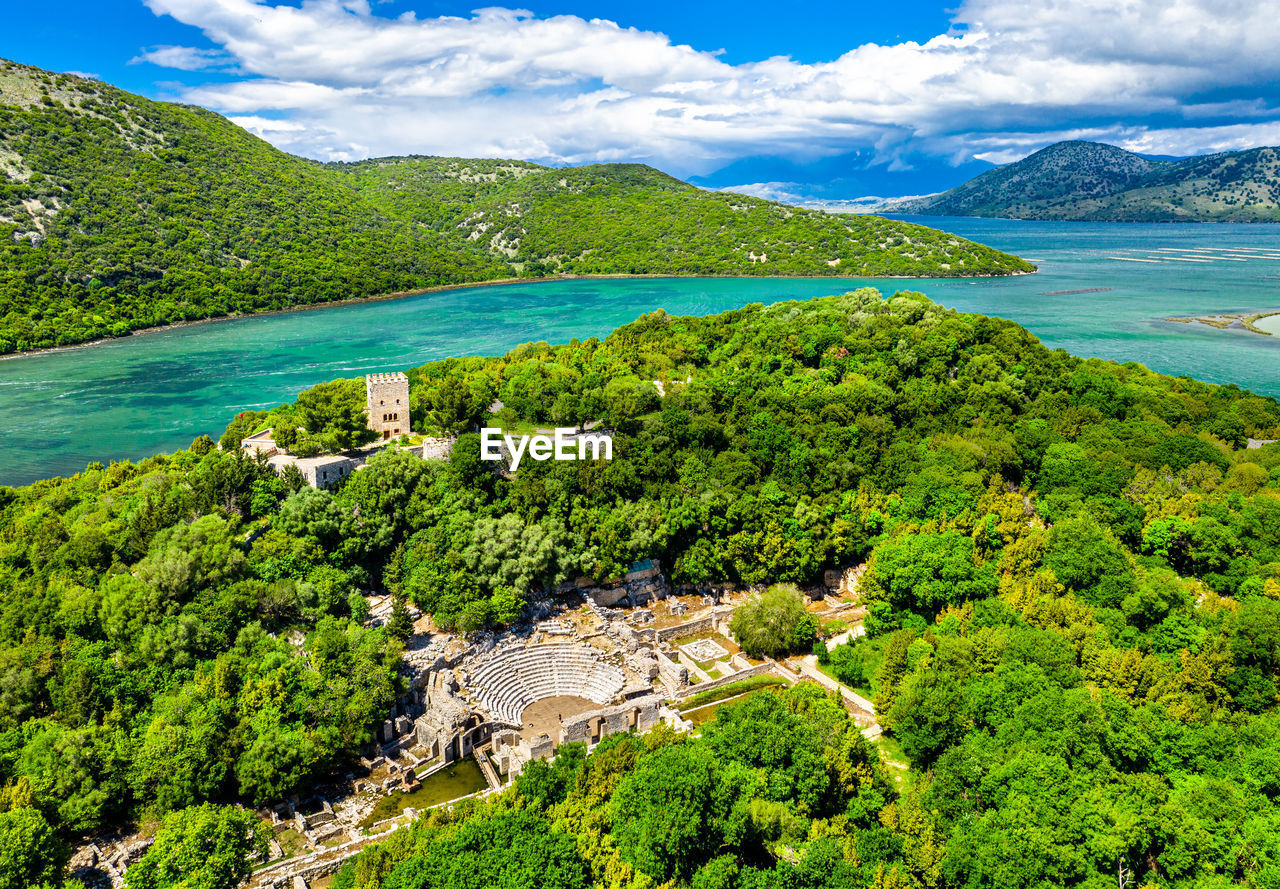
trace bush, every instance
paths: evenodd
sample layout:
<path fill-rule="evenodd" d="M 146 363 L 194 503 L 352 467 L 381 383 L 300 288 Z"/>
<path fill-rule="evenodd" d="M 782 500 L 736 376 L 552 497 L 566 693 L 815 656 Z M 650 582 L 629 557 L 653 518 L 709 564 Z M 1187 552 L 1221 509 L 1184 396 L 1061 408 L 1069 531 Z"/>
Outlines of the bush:
<path fill-rule="evenodd" d="M 817 638 L 817 620 L 805 610 L 803 596 L 793 584 L 776 584 L 735 610 L 730 625 L 730 630 L 736 640 L 746 653 L 754 657 L 777 657 L 799 652 L 811 651 Z"/>

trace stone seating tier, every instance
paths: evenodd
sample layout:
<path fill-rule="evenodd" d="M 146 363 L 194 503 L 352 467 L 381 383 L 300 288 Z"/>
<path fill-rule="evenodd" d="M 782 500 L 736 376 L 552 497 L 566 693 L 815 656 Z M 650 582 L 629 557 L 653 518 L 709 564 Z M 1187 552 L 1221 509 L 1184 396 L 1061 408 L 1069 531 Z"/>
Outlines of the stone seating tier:
<path fill-rule="evenodd" d="M 614 699 L 623 689 L 625 679 L 621 669 L 602 661 L 596 652 L 574 645 L 534 645 L 509 648 L 496 653 L 487 661 L 474 669 L 471 682 L 479 702 L 496 717 L 510 723 L 519 723 L 523 710 L 535 701 L 549 697 L 566 696 L 583 697 L 603 705 Z"/>

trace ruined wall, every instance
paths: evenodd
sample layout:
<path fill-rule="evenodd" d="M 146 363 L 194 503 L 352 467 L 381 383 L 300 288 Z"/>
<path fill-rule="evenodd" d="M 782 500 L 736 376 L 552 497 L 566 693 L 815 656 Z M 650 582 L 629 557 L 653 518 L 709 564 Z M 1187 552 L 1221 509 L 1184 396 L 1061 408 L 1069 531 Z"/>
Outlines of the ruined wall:
<path fill-rule="evenodd" d="M 707 632 L 716 632 L 720 623 L 728 620 L 732 612 L 732 608 L 725 607 L 714 609 L 711 614 L 675 626 L 663 628 L 653 631 L 660 642 Z"/>
<path fill-rule="evenodd" d="M 444 437 L 442 438 L 425 438 L 422 443 L 422 458 L 428 460 L 444 460 L 448 459 L 456 439 L 452 437 Z"/>
<path fill-rule="evenodd" d="M 680 689 L 679 698 L 684 699 L 699 693 L 712 690 L 751 677 L 773 673 L 783 678 L 788 678 L 779 670 L 777 665 L 771 662 L 767 662 L 714 680 L 706 681 Z"/>
<path fill-rule="evenodd" d="M 633 730 L 643 732 L 653 728 L 660 719 L 660 710 L 666 700 L 658 695 L 650 695 L 620 704 L 576 715 L 564 721 L 560 734 L 560 744 L 580 741 L 597 740 L 610 734 Z"/>
<path fill-rule="evenodd" d="M 657 651 L 659 673 L 663 680 L 676 688 L 680 688 L 688 684 L 688 671 L 686 667 L 677 663 L 661 651 Z"/>

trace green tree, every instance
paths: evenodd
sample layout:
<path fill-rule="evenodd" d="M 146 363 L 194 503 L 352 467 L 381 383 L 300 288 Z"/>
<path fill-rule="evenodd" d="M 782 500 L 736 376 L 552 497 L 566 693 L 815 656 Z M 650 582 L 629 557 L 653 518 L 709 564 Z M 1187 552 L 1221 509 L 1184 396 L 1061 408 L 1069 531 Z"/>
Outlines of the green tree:
<path fill-rule="evenodd" d="M 351 449 L 372 441 L 377 437 L 377 433 L 369 428 L 365 400 L 366 396 L 363 380 L 338 379 L 315 386 L 301 393 L 295 404 L 298 419 L 310 438 L 323 450 L 335 451 Z"/>
<path fill-rule="evenodd" d="M 266 854 L 266 827 L 252 811 L 235 807 L 204 804 L 175 812 L 166 818 L 157 833 L 155 842 L 143 857 L 126 871 L 125 882 L 130 889 L 231 889 L 248 877 L 252 870 L 252 857 Z"/>
<path fill-rule="evenodd" d="M 427 391 L 425 401 L 429 414 L 429 420 L 444 431 L 457 433 L 470 431 L 482 422 L 494 395 L 491 385 L 483 378 L 468 379 L 458 376 L 447 376 Z"/>
<path fill-rule="evenodd" d="M 640 871 L 660 882 L 689 879 L 720 844 L 715 796 L 718 780 L 715 758 L 707 748 L 698 744 L 676 744 L 661 749 L 642 759 L 634 771 L 622 780 L 613 798 L 613 831 L 622 855 Z"/>
<path fill-rule="evenodd" d="M 902 612 L 916 612 L 932 619 L 944 606 L 988 597 L 996 593 L 997 573 L 991 564 L 976 565 L 972 538 L 954 531 L 905 534 L 876 546 L 864 581 L 869 611 L 868 630 L 877 632 L 892 628 L 900 620 Z"/>
<path fill-rule="evenodd" d="M 0 889 L 32 889 L 60 885 L 63 869 L 68 859 L 68 852 L 50 824 L 38 810 L 27 806 L 0 812 Z"/>
<path fill-rule="evenodd" d="M 147 555 L 137 566 L 136 577 L 152 585 L 166 595 L 178 599 L 187 599 L 198 590 L 217 585 L 236 578 L 243 570 L 245 559 L 229 523 L 217 515 L 205 515 L 190 524 L 181 524 L 158 534 Z"/>
<path fill-rule="evenodd" d="M 751 656 L 782 656 L 790 653 L 810 651 L 816 638 L 817 622 L 806 610 L 803 596 L 793 584 L 776 584 L 736 608 L 730 620 L 730 630 L 738 644 Z"/>
<path fill-rule="evenodd" d="M 969 725 L 969 706 L 962 684 L 950 674 L 930 669 L 910 676 L 904 681 L 893 705 L 886 715 L 886 721 L 901 744 L 903 751 L 918 767 L 928 767 L 946 747 L 962 738 Z"/>
<path fill-rule="evenodd" d="M 1131 558 L 1111 532 L 1090 516 L 1082 514 L 1057 522 L 1049 532 L 1043 564 L 1052 570 L 1057 580 L 1069 589 L 1078 592 L 1084 600 L 1091 604 L 1117 609 L 1134 590 L 1134 577 Z"/>
<path fill-rule="evenodd" d="M 407 604 L 403 598 L 396 598 L 393 605 L 392 611 L 386 623 L 386 631 L 394 638 L 405 640 L 412 634 L 413 625 Z"/>
<path fill-rule="evenodd" d="M 588 884 L 586 871 L 576 849 L 574 838 L 527 811 L 481 814 L 452 829 L 439 832 L 429 837 L 419 853 L 398 864 L 387 876 L 383 889 L 491 889 L 498 886 L 514 889 L 584 889 Z"/>

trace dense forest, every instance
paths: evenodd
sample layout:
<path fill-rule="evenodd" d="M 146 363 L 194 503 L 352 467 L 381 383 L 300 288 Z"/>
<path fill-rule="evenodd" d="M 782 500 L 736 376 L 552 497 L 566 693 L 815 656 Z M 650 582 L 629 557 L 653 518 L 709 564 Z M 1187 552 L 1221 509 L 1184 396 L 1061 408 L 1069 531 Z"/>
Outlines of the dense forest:
<path fill-rule="evenodd" d="M 644 166 L 615 164 L 560 170 L 514 161 L 402 158 L 329 166 L 285 154 L 219 116 L 202 108 L 155 102 L 95 81 L 0 61 L 0 353 L 77 343 L 168 323 L 386 294 L 457 283 L 564 274 L 744 275 L 984 275 L 1032 271 L 1030 263 L 934 229 L 869 217 L 836 217 L 742 196 L 706 192 Z"/>
<path fill-rule="evenodd" d="M 73 834 L 139 819 L 172 822 L 157 859 L 218 817 L 198 804 L 269 800 L 303 787 L 351 755 L 394 693 L 401 620 L 367 630 L 361 591 L 386 588 L 458 632 L 517 620 L 528 597 L 579 573 L 605 579 L 642 556 L 660 557 L 674 583 L 814 584 L 825 569 L 866 562 L 867 637 L 831 653 L 827 669 L 875 699 L 886 740 L 869 748 L 836 706 L 810 688 L 758 694 L 706 726 L 701 739 L 623 738 L 532 771 L 500 799 L 429 818 L 355 860 L 336 885 L 393 889 L 485 886 L 916 887 L 1280 885 L 1280 712 L 1280 445 L 1247 448 L 1248 439 L 1280 439 L 1280 404 L 1267 397 L 1046 349 L 1015 323 L 945 310 L 918 294 L 865 291 L 692 318 L 650 313 L 599 341 L 524 345 L 501 357 L 448 359 L 409 371 L 416 427 L 462 432 L 448 461 L 424 461 L 392 447 L 334 491 L 314 490 L 204 439 L 187 451 L 0 492 L 0 835 L 13 861 L 55 862 L 10 886 L 58 881 L 56 849 Z M 571 425 L 599 418 L 615 431 L 613 461 L 523 463 L 513 476 L 481 462 L 472 424 Z M 290 421 L 316 442 L 345 433 L 357 387 L 334 382 L 274 411 L 237 416 L 224 443 L 260 425 Z M 136 886 L 177 886 L 154 859 Z"/>

